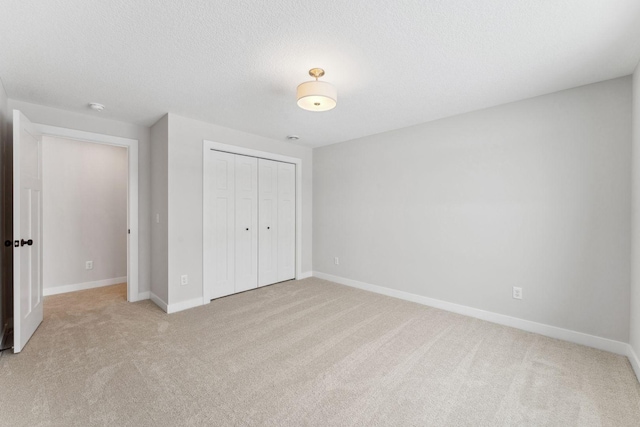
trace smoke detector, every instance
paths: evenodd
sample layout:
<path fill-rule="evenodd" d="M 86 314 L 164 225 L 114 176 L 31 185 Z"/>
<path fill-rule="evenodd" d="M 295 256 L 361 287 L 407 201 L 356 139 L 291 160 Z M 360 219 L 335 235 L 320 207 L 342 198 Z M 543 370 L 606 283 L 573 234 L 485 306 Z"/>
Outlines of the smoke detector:
<path fill-rule="evenodd" d="M 89 103 L 89 108 L 90 108 L 95 111 L 100 112 L 102 112 L 105 108 L 105 106 L 99 103 Z"/>

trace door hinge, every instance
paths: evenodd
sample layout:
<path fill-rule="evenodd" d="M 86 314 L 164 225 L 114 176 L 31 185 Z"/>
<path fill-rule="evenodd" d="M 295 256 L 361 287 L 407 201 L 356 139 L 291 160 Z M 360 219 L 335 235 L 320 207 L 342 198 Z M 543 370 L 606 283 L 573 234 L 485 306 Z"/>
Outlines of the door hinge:
<path fill-rule="evenodd" d="M 130 234 L 130 229 L 128 229 L 128 234 Z"/>

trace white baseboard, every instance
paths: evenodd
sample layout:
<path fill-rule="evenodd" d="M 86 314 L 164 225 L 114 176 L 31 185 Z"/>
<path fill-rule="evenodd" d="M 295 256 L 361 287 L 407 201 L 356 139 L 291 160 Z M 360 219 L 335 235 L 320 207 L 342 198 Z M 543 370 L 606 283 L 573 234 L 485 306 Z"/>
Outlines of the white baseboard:
<path fill-rule="evenodd" d="M 127 282 L 127 278 L 125 275 L 124 277 L 120 277 L 89 282 L 74 284 L 51 287 L 45 287 L 43 290 L 43 295 L 47 296 L 89 289 L 118 284 Z"/>
<path fill-rule="evenodd" d="M 131 302 L 135 302 L 145 300 L 150 299 L 150 291 L 145 291 L 147 292 L 139 292 L 137 297 L 136 298 L 131 300 Z"/>
<path fill-rule="evenodd" d="M 578 344 L 622 355 L 628 356 L 630 349 L 629 344 L 622 342 L 548 325 L 487 311 L 427 297 L 341 277 L 314 271 L 313 276 L 322 279 L 364 290 L 417 303 L 503 325 Z"/>
<path fill-rule="evenodd" d="M 639 381 L 640 381 L 640 360 L 631 345 L 628 345 L 628 350 L 627 354 L 626 354 Z"/>
<path fill-rule="evenodd" d="M 167 312 L 167 303 L 163 301 L 163 300 L 152 292 L 150 292 L 150 298 L 152 302 L 153 302 L 160 308 L 164 311 Z"/>
<path fill-rule="evenodd" d="M 313 271 L 309 271 L 305 272 L 302 272 L 296 279 L 296 280 L 300 280 L 308 278 L 313 276 Z"/>
<path fill-rule="evenodd" d="M 189 309 L 195 307 L 199 306 L 204 305 L 203 298 L 200 297 L 189 300 L 172 304 L 169 304 L 166 311 L 170 314 Z"/>
<path fill-rule="evenodd" d="M 195 307 L 203 305 L 203 298 L 201 297 L 177 303 L 172 304 L 168 304 L 159 297 L 152 292 L 150 292 L 150 299 L 159 307 L 164 311 L 169 314 L 174 313 L 185 310 Z"/>

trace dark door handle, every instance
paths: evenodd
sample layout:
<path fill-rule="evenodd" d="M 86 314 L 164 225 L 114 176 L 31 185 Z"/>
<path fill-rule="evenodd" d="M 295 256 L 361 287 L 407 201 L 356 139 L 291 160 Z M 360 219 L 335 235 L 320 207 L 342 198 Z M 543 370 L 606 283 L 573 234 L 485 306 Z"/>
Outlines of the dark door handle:
<path fill-rule="evenodd" d="M 271 227 L 267 227 L 268 231 L 270 228 Z"/>
<path fill-rule="evenodd" d="M 33 240 L 31 239 L 30 239 L 26 241 L 23 239 L 21 239 L 20 244 L 20 246 L 24 246 L 25 244 L 29 246 L 31 246 L 33 244 Z"/>
<path fill-rule="evenodd" d="M 11 240 L 7 240 L 4 242 L 4 246 L 7 247 L 8 247 L 12 246 L 12 242 Z"/>
<path fill-rule="evenodd" d="M 246 228 L 246 231 L 249 231 L 249 228 Z"/>

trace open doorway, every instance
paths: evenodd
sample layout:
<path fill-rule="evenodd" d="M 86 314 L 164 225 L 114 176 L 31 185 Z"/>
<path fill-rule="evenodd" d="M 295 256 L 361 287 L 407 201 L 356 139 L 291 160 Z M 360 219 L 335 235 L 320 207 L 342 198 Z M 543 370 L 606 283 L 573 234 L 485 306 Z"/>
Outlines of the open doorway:
<path fill-rule="evenodd" d="M 127 241 L 128 235 L 127 216 L 128 148 L 121 146 L 95 143 L 74 139 L 42 135 L 43 217 L 43 296 L 52 295 L 106 286 L 121 285 L 126 299 L 127 267 Z"/>
<path fill-rule="evenodd" d="M 126 283 L 127 301 L 138 301 L 149 297 L 138 293 L 138 141 L 131 139 L 76 130 L 35 124 L 42 137 L 43 183 L 43 290 L 44 296 L 116 284 Z M 68 252 L 63 257 L 55 252 Z M 56 264 L 58 259 L 67 264 Z"/>

